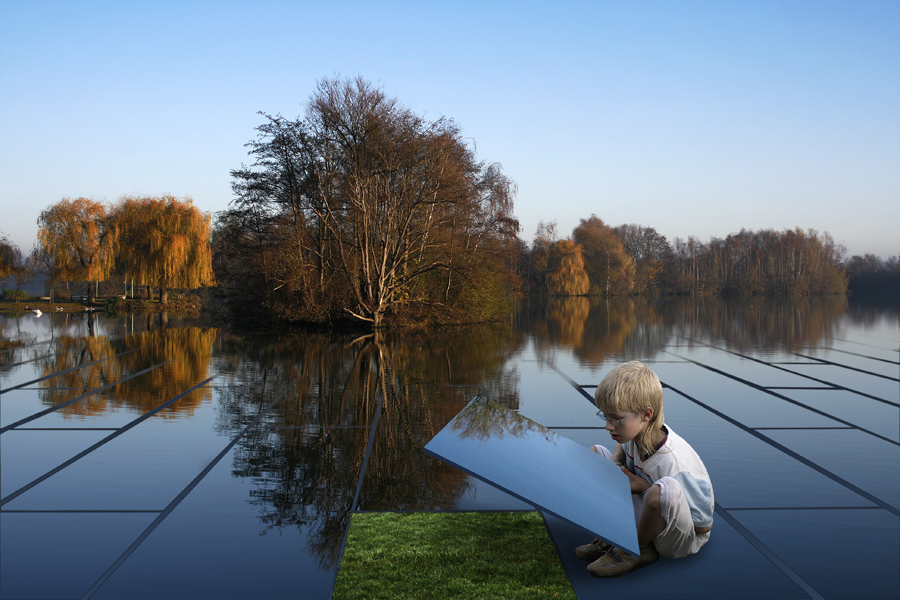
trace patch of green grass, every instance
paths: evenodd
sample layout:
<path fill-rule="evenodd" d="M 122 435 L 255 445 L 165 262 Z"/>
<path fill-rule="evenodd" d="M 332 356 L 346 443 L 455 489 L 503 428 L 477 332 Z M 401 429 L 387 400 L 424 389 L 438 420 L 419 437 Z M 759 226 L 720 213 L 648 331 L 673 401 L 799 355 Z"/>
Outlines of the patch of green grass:
<path fill-rule="evenodd" d="M 514 513 L 363 513 L 353 515 L 334 593 L 334 600 L 419 599 L 444 599 L 451 598 L 480 599 L 511 598 L 515 599 L 576 598 L 540 516 L 537 512 Z"/>

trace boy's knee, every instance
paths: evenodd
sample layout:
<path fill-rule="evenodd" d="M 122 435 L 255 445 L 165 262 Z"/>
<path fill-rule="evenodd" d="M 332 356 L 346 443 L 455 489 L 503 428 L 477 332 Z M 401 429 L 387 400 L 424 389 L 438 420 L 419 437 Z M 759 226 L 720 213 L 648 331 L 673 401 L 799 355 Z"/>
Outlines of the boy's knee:
<path fill-rule="evenodd" d="M 657 483 L 648 488 L 644 494 L 643 503 L 651 508 L 658 510 L 661 504 L 661 488 Z"/>

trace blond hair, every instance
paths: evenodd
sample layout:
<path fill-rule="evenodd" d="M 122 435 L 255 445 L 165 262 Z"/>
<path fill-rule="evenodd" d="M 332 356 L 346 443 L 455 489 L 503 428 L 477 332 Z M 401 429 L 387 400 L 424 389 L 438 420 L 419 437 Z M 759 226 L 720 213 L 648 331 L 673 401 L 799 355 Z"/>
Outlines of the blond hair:
<path fill-rule="evenodd" d="M 594 394 L 596 406 L 605 414 L 616 413 L 633 413 L 640 415 L 646 414 L 647 408 L 653 408 L 653 416 L 641 433 L 634 440 L 642 455 L 654 451 L 652 441 L 656 433 L 661 431 L 664 422 L 663 399 L 663 390 L 659 378 L 654 372 L 639 361 L 631 361 L 617 365 L 607 374 L 597 387 Z"/>

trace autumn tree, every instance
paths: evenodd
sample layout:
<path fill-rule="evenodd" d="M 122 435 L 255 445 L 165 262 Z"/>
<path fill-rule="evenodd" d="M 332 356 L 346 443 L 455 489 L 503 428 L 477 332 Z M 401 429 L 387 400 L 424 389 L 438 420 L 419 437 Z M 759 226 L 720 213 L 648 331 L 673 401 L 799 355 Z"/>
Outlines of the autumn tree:
<path fill-rule="evenodd" d="M 634 224 L 623 224 L 612 229 L 622 242 L 626 251 L 633 261 L 635 269 L 634 278 L 634 291 L 640 294 L 644 294 L 659 290 L 661 286 L 661 277 L 664 266 L 672 251 L 666 237 L 660 234 L 653 227 L 646 227 Z"/>
<path fill-rule="evenodd" d="M 691 235 L 686 241 L 677 237 L 673 244 L 673 251 L 667 267 L 667 277 L 671 290 L 680 294 L 732 294 L 751 295 L 764 294 L 797 295 L 845 293 L 847 285 L 847 277 L 842 263 L 845 250 L 841 245 L 835 243 L 829 234 L 797 228 L 780 232 L 770 229 L 756 231 L 742 230 L 723 239 L 714 237 L 706 244 Z"/>
<path fill-rule="evenodd" d="M 65 199 L 43 211 L 38 219 L 38 242 L 41 252 L 49 256 L 55 265 L 60 280 L 97 282 L 106 278 L 114 268 L 117 231 L 114 223 L 108 218 L 106 205 L 88 198 Z M 95 286 L 89 285 L 89 301 L 95 301 Z"/>
<path fill-rule="evenodd" d="M 461 289 L 474 284 L 487 263 L 505 269 L 519 226 L 511 214 L 515 187 L 496 163 L 480 163 L 453 121 L 445 118 L 429 122 L 360 78 L 351 80 L 323 79 L 307 104 L 305 118 L 293 120 L 267 115 L 256 140 L 248 144 L 255 163 L 232 172 L 235 202 L 221 217 L 217 244 L 227 255 L 227 286 L 235 292 L 255 290 L 262 303 L 283 318 L 326 320 L 339 309 L 344 315 L 380 327 L 386 315 L 413 306 L 445 309 Z"/>
<path fill-rule="evenodd" d="M 553 295 L 575 296 L 587 294 L 590 288 L 589 277 L 585 270 L 585 263 L 581 246 L 571 240 L 567 239 L 554 243 L 550 248 L 547 273 L 548 283 L 548 292 Z"/>
<path fill-rule="evenodd" d="M 4 235 L 0 235 L 0 280 L 5 279 L 14 273 L 20 258 L 21 253 L 17 245 L 12 242 Z"/>
<path fill-rule="evenodd" d="M 588 219 L 582 219 L 573 232 L 573 240 L 583 248 L 585 270 L 589 276 L 592 292 L 603 295 L 620 295 L 627 294 L 632 291 L 634 272 L 634 262 L 626 251 L 622 242 L 613 230 L 609 227 L 595 214 Z"/>
<path fill-rule="evenodd" d="M 152 297 L 151 286 L 160 287 L 160 303 L 168 302 L 168 290 L 209 286 L 215 283 L 212 267 L 212 258 L 210 246 L 211 216 L 198 210 L 188 196 L 182 199 L 171 196 L 158 197 L 122 198 L 116 206 L 113 215 L 119 234 L 118 259 L 127 276 L 148 287 L 148 297 Z"/>
<path fill-rule="evenodd" d="M 707 245 L 694 236 L 689 236 L 687 240 L 676 237 L 672 245 L 673 252 L 670 259 L 668 282 L 671 290 L 677 294 L 696 295 L 711 292 L 708 282 L 709 277 Z"/>
<path fill-rule="evenodd" d="M 529 291 L 539 294 L 548 294 L 548 270 L 551 248 L 558 240 L 557 223 L 540 221 L 537 227 L 534 238 L 528 253 L 528 258 L 526 266 L 526 277 Z"/>

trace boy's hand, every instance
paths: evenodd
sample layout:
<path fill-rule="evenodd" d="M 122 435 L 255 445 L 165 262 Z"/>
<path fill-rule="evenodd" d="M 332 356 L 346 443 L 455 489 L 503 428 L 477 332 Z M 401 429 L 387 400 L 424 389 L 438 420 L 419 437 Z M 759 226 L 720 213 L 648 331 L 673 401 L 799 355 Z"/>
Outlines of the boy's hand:
<path fill-rule="evenodd" d="M 628 476 L 632 494 L 640 494 L 650 488 L 650 483 L 630 471 L 625 467 L 620 465 L 621 471 Z"/>

